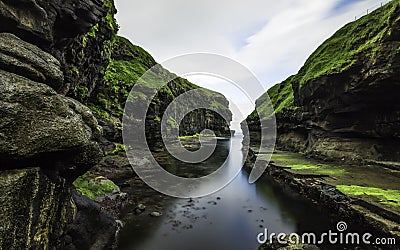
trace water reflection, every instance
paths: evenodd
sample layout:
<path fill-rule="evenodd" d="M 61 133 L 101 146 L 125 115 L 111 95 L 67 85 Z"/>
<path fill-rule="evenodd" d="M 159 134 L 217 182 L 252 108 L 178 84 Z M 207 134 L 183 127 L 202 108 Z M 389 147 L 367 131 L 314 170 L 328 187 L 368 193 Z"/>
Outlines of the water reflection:
<path fill-rule="evenodd" d="M 176 199 L 164 212 L 161 218 L 144 220 L 140 232 L 136 229 L 123 232 L 123 236 L 121 249 L 175 249 L 257 249 L 259 245 L 255 237 L 267 227 L 269 232 L 284 233 L 311 231 L 319 232 L 330 228 L 328 217 L 315 209 L 305 202 L 292 195 L 282 191 L 280 187 L 274 185 L 267 177 L 263 177 L 254 184 L 248 184 L 248 174 L 242 170 L 230 184 L 223 189 L 209 196 L 197 199 Z M 227 161 L 231 169 L 238 164 L 242 165 L 241 136 L 232 138 L 231 143 L 224 141 L 219 141 L 219 151 L 207 164 L 212 167 L 219 164 L 222 155 L 226 155 L 226 147 L 232 146 L 232 150 Z M 191 170 L 187 165 L 183 165 L 174 161 L 170 161 L 174 166 L 169 169 L 183 172 Z M 168 168 L 168 161 L 165 166 Z"/>

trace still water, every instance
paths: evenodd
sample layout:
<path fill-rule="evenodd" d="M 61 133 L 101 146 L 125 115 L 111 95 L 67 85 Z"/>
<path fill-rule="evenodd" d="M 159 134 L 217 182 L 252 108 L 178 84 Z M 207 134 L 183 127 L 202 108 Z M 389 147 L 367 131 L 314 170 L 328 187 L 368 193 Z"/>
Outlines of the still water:
<path fill-rule="evenodd" d="M 206 197 L 195 199 L 172 199 L 163 209 L 163 215 L 157 218 L 143 217 L 137 218 L 127 222 L 121 233 L 120 249 L 159 250 L 202 249 L 241 249 L 258 249 L 257 235 L 267 228 L 269 233 L 282 233 L 322 232 L 333 228 L 328 215 L 320 211 L 301 198 L 284 190 L 267 177 L 262 177 L 254 184 L 248 184 L 248 175 L 243 169 L 228 186 L 213 194 Z M 216 169 L 220 164 L 227 157 L 229 167 L 233 169 L 238 164 L 242 165 L 241 141 L 243 137 L 239 135 L 227 140 L 218 140 L 218 145 L 215 153 L 208 161 L 197 167 L 169 159 L 164 161 L 164 168 L 179 175 L 208 174 Z M 159 195 L 153 198 L 158 199 Z M 228 156 L 229 148 L 231 152 Z"/>

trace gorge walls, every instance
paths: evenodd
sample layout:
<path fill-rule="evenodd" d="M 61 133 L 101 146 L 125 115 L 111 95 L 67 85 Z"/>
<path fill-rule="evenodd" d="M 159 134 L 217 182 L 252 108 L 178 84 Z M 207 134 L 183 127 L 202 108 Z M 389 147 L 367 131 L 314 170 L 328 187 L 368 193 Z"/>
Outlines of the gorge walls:
<path fill-rule="evenodd" d="M 101 130 L 91 112 L 87 107 L 75 100 L 64 95 L 70 84 L 66 80 L 66 69 L 65 48 L 106 15 L 102 2 L 81 1 L 1 1 L 0 66 L 0 117 L 0 167 L 1 198 L 0 215 L 0 249 L 42 249 L 62 247 L 61 237 L 65 234 L 67 225 L 73 221 L 76 208 L 71 196 L 71 182 L 90 168 L 101 159 L 102 153 L 98 143 L 101 134 Z"/>

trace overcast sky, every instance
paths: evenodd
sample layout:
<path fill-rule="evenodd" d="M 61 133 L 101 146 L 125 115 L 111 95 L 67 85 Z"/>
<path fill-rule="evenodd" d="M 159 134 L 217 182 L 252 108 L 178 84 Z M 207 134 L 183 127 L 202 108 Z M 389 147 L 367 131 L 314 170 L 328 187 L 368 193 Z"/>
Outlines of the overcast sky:
<path fill-rule="evenodd" d="M 183 54 L 199 52 L 206 52 L 219 54 L 232 58 L 251 70 L 262 83 L 266 89 L 296 73 L 304 63 L 307 58 L 319 45 L 343 25 L 366 13 L 367 9 L 373 9 L 388 0 L 277 0 L 204 0 L 200 1 L 186 0 L 116 0 L 116 5 L 118 10 L 117 19 L 120 25 L 120 35 L 127 37 L 135 44 L 139 45 L 145 49 L 160 63 L 170 58 Z M 220 92 L 241 107 L 242 116 L 248 115 L 254 108 L 253 103 L 246 99 L 244 95 L 230 84 L 210 77 L 198 76 L 192 76 L 187 78 L 197 84 Z M 237 129 L 237 122 L 243 118 L 236 111 L 233 127 Z"/>

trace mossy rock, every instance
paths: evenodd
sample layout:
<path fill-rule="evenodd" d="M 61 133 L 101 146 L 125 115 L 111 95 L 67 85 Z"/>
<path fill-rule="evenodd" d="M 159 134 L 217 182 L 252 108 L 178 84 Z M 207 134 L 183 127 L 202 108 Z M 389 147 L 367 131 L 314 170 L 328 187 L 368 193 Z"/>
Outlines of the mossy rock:
<path fill-rule="evenodd" d="M 95 200 L 100 197 L 110 194 L 114 191 L 119 191 L 119 187 L 110 180 L 102 176 L 96 175 L 89 172 L 88 172 L 74 181 L 73 185 L 75 186 L 76 190 L 80 192 L 83 195 L 93 200 Z"/>
<path fill-rule="evenodd" d="M 67 183 L 64 179 L 57 177 L 51 179 L 46 176 L 43 171 L 37 168 L 1 171 L 0 172 L 0 249 L 56 249 L 60 239 L 68 224 L 72 222 L 76 209 L 75 205 L 72 201 L 69 187 Z"/>

